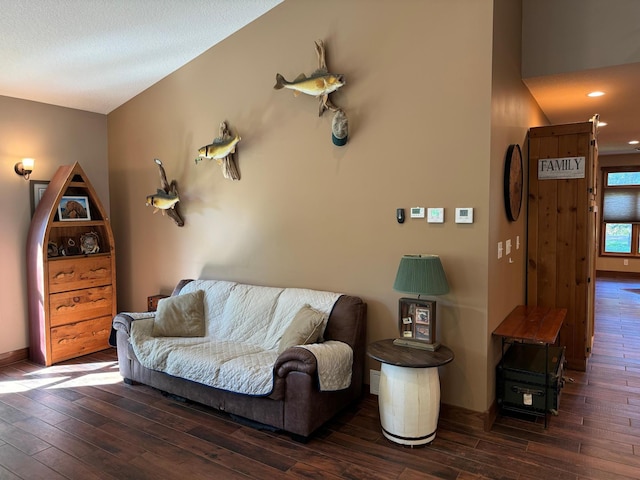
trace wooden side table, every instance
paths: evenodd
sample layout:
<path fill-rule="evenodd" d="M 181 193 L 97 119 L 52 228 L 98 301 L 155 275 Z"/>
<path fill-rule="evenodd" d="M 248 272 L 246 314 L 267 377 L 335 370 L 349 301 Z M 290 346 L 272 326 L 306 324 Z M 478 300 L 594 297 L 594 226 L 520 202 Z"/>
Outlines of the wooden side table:
<path fill-rule="evenodd" d="M 543 373 L 545 378 L 541 382 L 544 409 L 543 413 L 535 411 L 531 393 L 523 392 L 522 405 L 511 405 L 501 404 L 502 409 L 525 413 L 537 416 L 544 416 L 544 426 L 547 427 L 549 380 L 549 351 L 550 345 L 555 344 L 567 312 L 567 308 L 558 308 L 532 305 L 534 306 L 519 305 L 506 317 L 494 331 L 493 335 L 500 336 L 502 343 L 502 358 L 499 365 L 504 365 L 505 345 L 515 341 L 532 344 L 536 344 L 545 351 Z M 501 386 L 497 378 L 496 386 L 498 391 Z M 497 395 L 497 400 L 499 404 L 504 400 Z"/>
<path fill-rule="evenodd" d="M 153 312 L 157 310 L 157 307 L 159 300 L 169 297 L 166 295 L 159 294 L 157 295 L 149 296 L 147 299 L 147 304 L 148 310 L 149 312 Z"/>
<path fill-rule="evenodd" d="M 395 345 L 392 339 L 384 339 L 368 345 L 367 354 L 372 358 L 381 362 L 381 369 L 379 393 L 379 409 L 383 435 L 388 439 L 399 444 L 412 446 L 428 444 L 435 439 L 440 405 L 440 385 L 437 367 L 451 362 L 455 356 L 448 347 L 442 346 L 436 351 L 431 351 Z"/>

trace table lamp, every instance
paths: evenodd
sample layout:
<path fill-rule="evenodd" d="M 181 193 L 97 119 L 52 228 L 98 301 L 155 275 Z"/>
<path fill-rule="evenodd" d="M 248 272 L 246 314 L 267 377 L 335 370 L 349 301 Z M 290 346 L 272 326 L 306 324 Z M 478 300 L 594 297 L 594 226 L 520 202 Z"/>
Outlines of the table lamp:
<path fill-rule="evenodd" d="M 449 292 L 449 286 L 439 256 L 435 255 L 424 254 L 422 255 L 405 255 L 401 258 L 393 288 L 399 292 L 418 295 L 418 298 L 400 298 L 399 303 L 399 328 L 402 336 L 394 340 L 393 344 L 436 351 L 440 345 L 436 340 L 436 302 L 420 299 L 420 295 L 441 295 Z"/>

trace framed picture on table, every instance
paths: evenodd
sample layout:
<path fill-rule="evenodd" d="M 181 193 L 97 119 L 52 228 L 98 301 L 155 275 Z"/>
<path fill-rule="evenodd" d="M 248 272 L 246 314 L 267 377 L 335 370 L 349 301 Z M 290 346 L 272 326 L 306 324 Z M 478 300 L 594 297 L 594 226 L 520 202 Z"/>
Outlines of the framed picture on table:
<path fill-rule="evenodd" d="M 404 338 L 410 338 L 421 341 L 427 344 L 434 344 L 436 329 L 435 306 L 435 302 L 427 300 L 408 298 L 401 298 L 399 301 L 400 336 Z"/>

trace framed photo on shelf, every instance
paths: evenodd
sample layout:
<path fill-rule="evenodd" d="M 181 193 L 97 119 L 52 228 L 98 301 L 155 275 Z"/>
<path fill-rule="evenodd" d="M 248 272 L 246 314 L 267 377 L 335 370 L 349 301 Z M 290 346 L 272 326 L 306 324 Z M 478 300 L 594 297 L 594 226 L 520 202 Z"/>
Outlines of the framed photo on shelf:
<path fill-rule="evenodd" d="M 399 301 L 400 336 L 404 338 L 412 338 L 428 344 L 434 343 L 436 329 L 435 306 L 435 302 L 427 300 L 408 298 L 401 298 Z"/>
<path fill-rule="evenodd" d="M 87 196 L 63 196 L 58 206 L 58 216 L 60 221 L 84 221 L 91 220 L 89 201 Z"/>
<path fill-rule="evenodd" d="M 44 193 L 50 181 L 40 180 L 30 180 L 31 206 L 31 216 L 33 216 L 34 212 Z"/>

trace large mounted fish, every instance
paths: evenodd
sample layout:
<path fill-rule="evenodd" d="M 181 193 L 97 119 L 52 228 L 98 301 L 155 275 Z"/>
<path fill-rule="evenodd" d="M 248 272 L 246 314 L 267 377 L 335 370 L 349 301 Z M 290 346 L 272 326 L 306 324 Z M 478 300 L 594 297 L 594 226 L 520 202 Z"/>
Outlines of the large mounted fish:
<path fill-rule="evenodd" d="M 302 72 L 294 81 L 288 81 L 279 73 L 276 74 L 276 83 L 273 89 L 289 89 L 293 91 L 295 97 L 302 93 L 316 97 L 319 101 L 319 117 L 327 110 L 331 110 L 334 112 L 342 112 L 334 118 L 334 131 L 336 123 L 343 131 L 346 127 L 346 115 L 344 111 L 333 104 L 328 96 L 346 84 L 345 75 L 330 73 L 327 67 L 324 43 L 320 40 L 315 42 L 319 65 L 317 70 L 308 77 Z M 346 144 L 346 134 L 338 140 L 334 140 L 334 144 L 340 146 Z"/>
<path fill-rule="evenodd" d="M 345 84 L 344 75 L 328 73 L 326 69 L 318 69 L 308 77 L 302 72 L 296 79 L 291 82 L 287 81 L 281 74 L 276 73 L 276 84 L 273 89 L 280 89 L 284 88 L 293 90 L 295 97 L 302 93 L 316 97 L 327 95 L 337 90 Z"/>
<path fill-rule="evenodd" d="M 219 129 L 219 137 L 215 138 L 211 144 L 202 147 L 198 149 L 199 156 L 195 160 L 196 165 L 204 158 L 215 159 L 222 168 L 224 177 L 233 180 L 239 180 L 240 176 L 234 156 L 237 145 L 242 138 L 237 133 L 233 136 L 228 129 L 226 123 L 222 122 Z"/>

